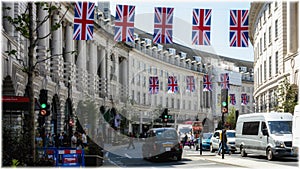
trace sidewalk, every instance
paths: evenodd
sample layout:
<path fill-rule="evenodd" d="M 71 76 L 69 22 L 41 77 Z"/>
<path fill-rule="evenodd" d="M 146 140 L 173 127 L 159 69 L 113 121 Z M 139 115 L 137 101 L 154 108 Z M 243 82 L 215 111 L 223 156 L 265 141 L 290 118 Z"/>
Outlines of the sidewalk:
<path fill-rule="evenodd" d="M 211 153 L 207 151 L 203 151 L 201 156 L 200 154 L 199 156 L 200 152 L 197 156 L 202 159 L 204 160 L 211 161 L 215 162 L 220 163 L 226 164 L 233 165 L 245 168 L 261 168 L 263 169 L 268 168 L 277 169 L 275 168 L 288 169 L 295 169 L 299 167 L 293 167 L 284 165 L 276 164 L 272 163 L 272 161 L 257 161 L 249 163 L 249 160 L 241 157 L 240 158 L 234 157 L 230 155 L 226 154 L 224 155 L 224 159 L 222 159 L 222 154 L 221 156 L 214 154 L 216 153 Z"/>

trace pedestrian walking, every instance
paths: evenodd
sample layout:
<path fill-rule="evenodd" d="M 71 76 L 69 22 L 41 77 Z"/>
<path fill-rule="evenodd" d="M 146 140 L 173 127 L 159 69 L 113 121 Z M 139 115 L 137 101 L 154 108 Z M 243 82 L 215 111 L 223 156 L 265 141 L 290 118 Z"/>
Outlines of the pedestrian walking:
<path fill-rule="evenodd" d="M 84 149 L 87 145 L 87 138 L 85 130 L 82 134 L 82 146 Z"/>
<path fill-rule="evenodd" d="M 135 147 L 133 143 L 133 140 L 134 136 L 130 131 L 129 136 L 129 144 L 127 148 L 128 149 L 132 146 L 134 150 L 135 148 Z"/>
<path fill-rule="evenodd" d="M 71 148 L 76 148 L 77 146 L 77 135 L 78 135 L 77 131 L 76 131 L 71 138 Z"/>
<path fill-rule="evenodd" d="M 77 138 L 77 144 L 76 148 L 78 149 L 82 149 L 82 143 L 83 145 L 82 138 L 82 134 L 80 133 L 78 133 Z"/>
<path fill-rule="evenodd" d="M 184 138 L 183 141 L 183 149 L 186 143 L 187 143 L 188 139 L 187 133 L 186 133 Z"/>
<path fill-rule="evenodd" d="M 221 154 L 222 148 L 223 144 L 222 146 L 223 140 L 224 139 L 224 144 L 225 148 L 224 146 L 226 153 L 229 153 L 229 156 L 231 154 L 228 147 L 227 142 L 227 136 L 226 131 L 227 130 L 223 129 L 224 134 L 220 133 L 220 141 L 221 141 L 219 145 L 218 154 L 219 156 Z M 223 134 L 224 138 L 222 137 Z"/>
<path fill-rule="evenodd" d="M 192 132 L 191 134 L 189 146 L 191 150 L 191 146 L 193 146 L 194 149 L 194 134 Z"/>
<path fill-rule="evenodd" d="M 64 132 L 63 131 L 60 135 L 59 133 L 59 146 L 62 147 L 63 147 L 64 136 Z"/>

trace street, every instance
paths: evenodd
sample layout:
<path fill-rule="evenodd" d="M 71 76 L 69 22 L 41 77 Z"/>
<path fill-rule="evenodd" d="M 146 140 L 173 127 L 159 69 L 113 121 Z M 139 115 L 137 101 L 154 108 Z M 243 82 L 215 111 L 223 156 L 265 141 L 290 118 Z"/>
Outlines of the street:
<path fill-rule="evenodd" d="M 170 168 L 292 168 L 298 168 L 298 160 L 295 158 L 288 158 L 278 159 L 274 161 L 268 161 L 265 157 L 261 156 L 251 156 L 243 158 L 237 153 L 231 155 L 225 154 L 224 159 L 222 157 L 208 151 L 203 151 L 201 156 L 199 151 L 195 151 L 195 149 L 191 149 L 188 147 L 184 147 L 183 157 L 181 161 L 166 160 L 162 161 L 152 161 L 144 160 L 141 155 L 141 147 L 144 142 L 135 143 L 135 149 L 127 149 L 127 145 L 111 146 L 107 145 L 105 156 L 105 161 L 103 167 L 135 167 L 142 168 L 146 167 L 157 168 L 162 168 L 166 167 Z"/>

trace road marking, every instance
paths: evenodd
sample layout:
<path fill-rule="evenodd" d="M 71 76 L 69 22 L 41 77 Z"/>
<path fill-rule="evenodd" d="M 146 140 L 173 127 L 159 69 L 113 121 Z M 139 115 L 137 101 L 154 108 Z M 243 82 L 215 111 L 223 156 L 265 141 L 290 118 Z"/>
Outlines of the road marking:
<path fill-rule="evenodd" d="M 133 157 L 130 156 L 126 153 L 125 152 L 125 156 L 131 159 Z"/>

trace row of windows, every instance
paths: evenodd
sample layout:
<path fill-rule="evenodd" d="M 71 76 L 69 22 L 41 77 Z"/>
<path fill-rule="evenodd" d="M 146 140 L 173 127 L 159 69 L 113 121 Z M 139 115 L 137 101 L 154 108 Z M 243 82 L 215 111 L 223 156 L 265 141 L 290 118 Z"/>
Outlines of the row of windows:
<path fill-rule="evenodd" d="M 270 57 L 269 55 L 269 60 L 265 60 L 260 66 L 257 71 L 257 72 L 261 72 L 258 75 L 257 79 L 256 77 L 256 82 L 257 84 L 261 84 L 269 78 L 272 78 L 273 72 L 274 70 L 272 69 L 275 69 L 275 75 L 278 74 L 279 70 L 278 57 L 278 52 L 279 51 L 275 52 L 275 57 L 273 60 L 271 55 Z M 261 74 L 264 73 L 263 75 Z M 266 76 L 268 75 L 268 77 Z M 268 71 L 268 74 L 267 73 Z"/>
<path fill-rule="evenodd" d="M 273 110 L 273 108 L 275 108 L 278 103 L 277 99 L 278 99 L 276 95 L 276 89 L 272 89 L 268 91 L 263 93 L 258 97 L 255 99 L 260 102 L 258 102 L 256 110 L 260 112 L 264 112 L 268 110 L 266 109 L 269 109 L 269 111 Z"/>
<path fill-rule="evenodd" d="M 264 31 L 263 36 L 264 37 L 260 38 L 255 50 L 256 58 L 258 58 L 258 56 L 263 54 L 263 51 L 267 49 L 267 41 L 270 46 L 272 43 L 272 26 L 269 26 L 268 31 L 268 37 L 267 36 L 267 32 L 265 32 Z M 276 20 L 275 23 L 275 40 L 277 40 L 278 36 L 278 20 Z M 266 39 L 268 38 L 268 40 Z"/>
<path fill-rule="evenodd" d="M 145 93 L 142 94 L 142 98 L 141 95 L 141 93 L 139 92 L 136 93 L 136 91 L 134 90 L 132 90 L 132 96 L 135 96 L 135 93 L 137 94 L 135 100 L 138 104 L 147 105 L 151 105 L 152 101 L 152 97 L 154 97 L 154 101 L 153 105 L 157 106 L 160 105 L 164 107 L 175 108 L 179 109 L 180 108 L 180 104 L 182 104 L 182 109 L 192 110 L 196 111 L 197 109 L 197 101 L 193 101 L 193 106 L 191 100 L 187 101 L 188 100 L 182 100 L 182 103 L 180 103 L 180 99 L 171 98 L 171 103 L 169 105 L 169 100 L 170 98 L 165 98 L 166 104 L 164 105 L 162 105 L 163 101 L 163 97 L 161 96 L 160 96 L 158 101 L 158 96 L 156 96 L 148 94 L 148 103 L 147 100 L 147 94 Z"/>
<path fill-rule="evenodd" d="M 272 3 L 268 3 L 267 6 L 262 13 L 262 15 L 258 21 L 258 23 L 261 29 L 263 24 L 261 23 L 265 23 L 267 19 L 266 20 L 267 14 L 266 14 L 268 10 L 268 17 L 271 17 L 272 13 Z M 274 11 L 276 11 L 278 7 L 278 3 L 276 1 L 274 4 Z M 258 26 L 256 23 L 256 27 Z"/>

